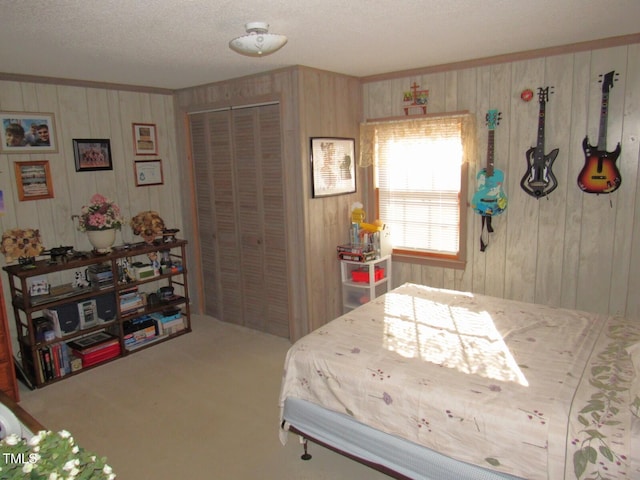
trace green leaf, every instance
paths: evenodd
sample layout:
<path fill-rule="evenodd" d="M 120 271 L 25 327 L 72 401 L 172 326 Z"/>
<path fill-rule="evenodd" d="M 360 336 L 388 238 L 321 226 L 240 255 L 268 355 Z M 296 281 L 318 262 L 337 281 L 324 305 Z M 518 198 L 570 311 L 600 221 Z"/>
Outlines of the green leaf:
<path fill-rule="evenodd" d="M 573 459 L 575 476 L 579 479 L 584 473 L 586 469 L 588 462 L 588 457 L 586 453 L 585 454 L 585 449 L 580 449 L 574 453 Z"/>
<path fill-rule="evenodd" d="M 606 438 L 606 437 L 602 435 L 599 431 L 591 429 L 584 431 L 592 438 L 596 438 L 601 439 Z M 592 449 L 595 453 L 595 451 L 592 447 Z"/>
<path fill-rule="evenodd" d="M 587 446 L 585 449 L 589 463 L 595 464 L 597 460 L 597 452 L 593 447 Z"/>
<path fill-rule="evenodd" d="M 600 401 L 596 402 L 591 402 L 580 411 L 580 413 L 587 413 L 589 412 L 603 410 L 604 408 L 604 403 Z"/>
<path fill-rule="evenodd" d="M 579 422 L 583 425 L 585 426 L 589 426 L 590 424 L 590 423 L 584 416 L 580 415 L 578 417 Z"/>
<path fill-rule="evenodd" d="M 489 457 L 485 458 L 485 460 L 491 465 L 495 467 L 499 466 L 500 464 L 500 463 L 497 459 Z"/>
<path fill-rule="evenodd" d="M 599 449 L 600 453 L 604 456 L 611 462 L 613 462 L 613 455 L 611 451 L 608 447 L 604 446 L 600 446 Z"/>

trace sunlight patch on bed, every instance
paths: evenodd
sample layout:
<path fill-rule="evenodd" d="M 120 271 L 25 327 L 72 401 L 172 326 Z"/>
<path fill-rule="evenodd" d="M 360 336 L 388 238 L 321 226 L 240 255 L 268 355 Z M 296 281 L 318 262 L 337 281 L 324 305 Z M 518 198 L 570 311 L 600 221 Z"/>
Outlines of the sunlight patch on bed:
<path fill-rule="evenodd" d="M 468 374 L 473 374 L 496 380 L 514 382 L 527 387 L 528 383 L 488 312 L 484 311 L 476 312 L 463 307 L 452 307 L 448 304 L 422 298 L 398 294 L 387 294 L 385 301 L 385 348 L 407 358 L 416 358 Z"/>

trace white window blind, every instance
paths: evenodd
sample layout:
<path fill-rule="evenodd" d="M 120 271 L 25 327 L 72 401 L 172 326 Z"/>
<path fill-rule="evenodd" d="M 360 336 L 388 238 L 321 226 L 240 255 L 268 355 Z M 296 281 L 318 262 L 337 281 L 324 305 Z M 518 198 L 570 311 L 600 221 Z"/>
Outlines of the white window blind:
<path fill-rule="evenodd" d="M 460 257 L 461 243 L 461 192 L 466 190 L 466 179 L 462 167 L 472 149 L 474 120 L 468 113 L 433 117 L 361 124 L 360 166 L 374 165 L 374 185 L 377 195 L 377 216 L 389 226 L 395 253 L 415 254 L 422 256 L 441 256 L 455 258 Z"/>

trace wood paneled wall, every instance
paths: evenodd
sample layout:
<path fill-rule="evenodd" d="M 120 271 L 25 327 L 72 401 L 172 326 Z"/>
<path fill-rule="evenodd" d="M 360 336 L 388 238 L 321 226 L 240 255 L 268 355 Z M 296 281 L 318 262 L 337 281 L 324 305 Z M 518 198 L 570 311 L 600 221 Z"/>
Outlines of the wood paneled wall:
<path fill-rule="evenodd" d="M 356 201 L 363 202 L 368 175 L 360 169 L 356 169 L 356 193 L 331 197 L 311 199 L 310 137 L 344 137 L 356 139 L 356 157 L 358 153 L 359 124 L 361 112 L 361 89 L 360 82 L 352 77 L 337 75 L 305 68 L 301 73 L 300 109 L 301 123 L 305 128 L 299 132 L 302 149 L 302 182 L 305 187 L 304 192 L 305 216 L 308 225 L 307 234 L 307 280 L 310 287 L 309 298 L 309 306 L 312 313 L 309 326 L 313 331 L 342 313 L 342 304 L 339 263 L 337 259 L 336 246 L 348 242 L 349 237 L 351 205 Z"/>
<path fill-rule="evenodd" d="M 49 112 L 54 114 L 57 133 L 58 152 L 50 154 L 0 154 L 0 186 L 4 200 L 4 214 L 0 216 L 0 231 L 16 228 L 38 228 L 47 249 L 63 245 L 82 250 L 92 249 L 85 234 L 78 231 L 70 216 L 78 213 L 94 193 L 100 193 L 114 199 L 121 208 L 125 217 L 130 218 L 141 211 L 150 209 L 158 211 L 168 226 L 183 230 L 180 185 L 181 168 L 176 151 L 176 131 L 173 98 L 171 94 L 149 93 L 112 89 L 0 80 L 0 111 L 33 112 Z M 55 198 L 31 201 L 19 201 L 14 172 L 14 161 L 49 160 Z M 110 171 L 76 172 L 72 142 L 73 138 L 110 138 L 113 167 Z M 132 122 L 156 124 L 158 136 L 158 156 L 134 156 Z M 164 185 L 135 187 L 134 159 L 162 159 Z M 116 242 L 131 241 L 139 241 L 127 225 L 116 238 Z M 5 298 L 9 298 L 8 287 L 5 282 Z M 0 255 L 0 264 L 5 265 L 4 256 Z M 14 328 L 12 319 L 9 324 Z"/>
<path fill-rule="evenodd" d="M 634 44 L 439 72 L 373 79 L 363 84 L 364 118 L 375 118 L 402 115 L 402 94 L 414 82 L 429 91 L 429 113 L 468 110 L 476 114 L 478 123 L 478 161 L 469 169 L 470 199 L 474 192 L 476 172 L 486 164 L 487 130 L 484 126 L 484 113 L 493 108 L 502 111 L 502 120 L 495 132 L 495 163 L 506 175 L 505 189 L 509 199 L 508 211 L 494 219 L 489 248 L 482 254 L 479 249 L 480 217 L 468 208 L 467 265 L 465 271 L 394 262 L 394 287 L 408 281 L 531 302 L 640 318 L 640 184 L 638 180 L 640 133 L 640 44 Z M 584 163 L 582 141 L 587 134 L 591 144 L 597 144 L 602 91 L 598 76 L 612 70 L 621 73 L 610 93 L 607 148 L 612 151 L 620 141 L 622 153 L 617 163 L 622 175 L 622 186 L 612 195 L 583 194 L 575 181 Z M 545 154 L 554 148 L 561 149 L 552 169 L 560 185 L 548 197 L 538 200 L 526 194 L 518 184 L 526 171 L 525 151 L 536 145 L 539 107 L 536 96 L 528 103 L 519 98 L 523 89 L 551 86 L 555 89 L 546 106 Z"/>

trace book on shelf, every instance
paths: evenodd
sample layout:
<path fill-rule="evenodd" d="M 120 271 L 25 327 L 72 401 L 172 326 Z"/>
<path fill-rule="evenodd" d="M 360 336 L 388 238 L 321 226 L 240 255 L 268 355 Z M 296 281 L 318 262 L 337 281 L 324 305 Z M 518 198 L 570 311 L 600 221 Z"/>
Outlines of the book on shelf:
<path fill-rule="evenodd" d="M 122 326 L 123 330 L 125 347 L 129 350 L 134 346 L 143 344 L 148 342 L 152 339 L 156 337 L 158 333 L 156 324 L 153 318 L 149 315 L 142 315 L 142 316 L 123 322 Z"/>
<path fill-rule="evenodd" d="M 70 361 L 70 355 L 69 348 L 65 342 L 60 342 L 42 347 L 37 351 L 38 363 L 34 372 L 39 378 L 41 382 L 45 382 L 65 376 L 71 372 Z"/>
<path fill-rule="evenodd" d="M 138 285 L 134 285 L 121 289 L 119 293 L 121 297 L 129 295 L 129 294 L 138 293 Z"/>

